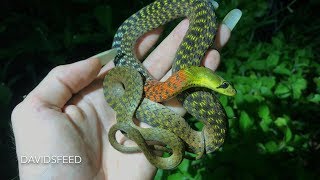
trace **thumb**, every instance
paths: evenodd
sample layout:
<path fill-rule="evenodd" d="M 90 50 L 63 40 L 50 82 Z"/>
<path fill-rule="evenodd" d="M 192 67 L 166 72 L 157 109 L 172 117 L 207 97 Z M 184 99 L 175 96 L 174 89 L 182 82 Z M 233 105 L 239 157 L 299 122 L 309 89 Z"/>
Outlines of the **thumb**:
<path fill-rule="evenodd" d="M 27 96 L 25 100 L 32 99 L 36 99 L 42 103 L 60 108 L 62 108 L 66 103 L 72 96 L 74 94 L 78 92 L 92 82 L 97 76 L 101 68 L 101 64 L 98 58 L 94 57 L 86 60 L 81 61 L 71 64 L 58 66 L 49 72 L 49 73 L 31 93 Z"/>

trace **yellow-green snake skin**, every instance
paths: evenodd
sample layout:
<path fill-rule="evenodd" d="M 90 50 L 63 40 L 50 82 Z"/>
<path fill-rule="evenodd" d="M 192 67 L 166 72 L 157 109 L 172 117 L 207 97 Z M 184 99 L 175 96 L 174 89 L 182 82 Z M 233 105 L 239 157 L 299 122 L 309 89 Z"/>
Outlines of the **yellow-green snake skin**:
<path fill-rule="evenodd" d="M 113 47 L 119 50 L 114 62 L 116 66 L 106 75 L 103 85 L 104 95 L 109 105 L 116 111 L 117 123 L 110 128 L 109 135 L 109 140 L 112 146 L 119 151 L 127 153 L 143 152 L 150 163 L 161 169 L 172 169 L 179 165 L 183 159 L 186 151 L 196 154 L 198 158 L 219 148 L 224 142 L 227 118 L 224 110 L 218 99 L 214 95 L 213 91 L 231 96 L 236 94 L 235 90 L 230 84 L 207 68 L 199 67 L 206 51 L 212 46 L 217 25 L 215 17 L 214 8 L 210 0 L 158 0 L 145 7 L 127 19 L 119 28 L 114 38 Z M 134 50 L 134 46 L 138 38 L 147 32 L 179 17 L 187 17 L 190 21 L 189 28 L 177 52 L 172 65 L 173 75 L 164 83 L 157 83 L 136 57 Z M 183 118 L 159 103 L 178 95 L 186 111 L 204 124 L 202 131 L 193 130 Z M 114 135 L 119 130 L 139 146 L 133 147 L 126 147 L 118 143 Z M 148 124 L 153 128 L 140 128 L 134 124 L 133 117 Z M 166 158 L 155 155 L 154 150 L 158 150 L 171 152 L 171 156 Z M 168 146 L 156 145 L 149 143 L 153 141 L 160 142 Z"/>

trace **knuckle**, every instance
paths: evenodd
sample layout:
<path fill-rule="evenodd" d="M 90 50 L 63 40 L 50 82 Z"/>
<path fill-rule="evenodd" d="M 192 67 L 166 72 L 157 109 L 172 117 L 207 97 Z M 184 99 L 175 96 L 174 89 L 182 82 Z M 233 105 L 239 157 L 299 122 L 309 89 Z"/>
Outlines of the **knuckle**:
<path fill-rule="evenodd" d="M 51 74 L 59 74 L 65 71 L 66 67 L 66 65 L 59 65 L 55 67 L 48 73 Z"/>

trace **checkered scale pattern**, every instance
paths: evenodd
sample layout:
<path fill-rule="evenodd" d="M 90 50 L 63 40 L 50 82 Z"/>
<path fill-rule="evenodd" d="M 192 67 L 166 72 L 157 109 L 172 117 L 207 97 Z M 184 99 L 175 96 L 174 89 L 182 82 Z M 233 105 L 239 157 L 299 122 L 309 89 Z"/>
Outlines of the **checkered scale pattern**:
<path fill-rule="evenodd" d="M 184 91 L 179 96 L 188 112 L 204 123 L 205 126 L 201 132 L 193 130 L 185 120 L 181 117 L 161 104 L 157 103 L 176 95 L 183 90 L 184 77 L 183 70 L 191 66 L 200 66 L 202 58 L 204 57 L 206 51 L 212 46 L 216 29 L 216 20 L 213 6 L 209 0 L 156 0 L 155 2 L 145 7 L 127 19 L 119 28 L 115 36 L 112 47 L 118 49 L 119 56 L 113 61 L 118 68 L 108 73 L 104 82 L 104 91 L 106 99 L 109 104 L 117 113 L 117 124 L 112 127 L 109 132 L 109 141 L 116 149 L 122 152 L 132 152 L 143 151 L 148 160 L 158 168 L 169 169 L 176 167 L 181 161 L 184 154 L 184 144 L 186 145 L 186 149 L 191 152 L 196 154 L 199 159 L 203 154 L 212 152 L 221 146 L 224 140 L 226 128 L 226 117 L 225 112 L 220 103 L 211 91 L 200 89 L 193 89 Z M 167 23 L 179 17 L 187 17 L 190 21 L 189 28 L 176 54 L 172 68 L 175 76 L 170 78 L 164 86 L 156 91 L 164 90 L 167 97 L 159 97 L 152 86 L 158 84 L 136 57 L 135 52 L 135 44 L 139 37 L 151 30 Z M 152 147 L 145 142 L 151 140 L 156 140 L 164 143 L 170 147 L 173 151 L 170 157 L 164 159 L 153 154 L 150 150 Z M 124 147 L 116 141 L 114 135 L 117 130 L 123 131 L 126 135 L 137 143 L 138 147 Z M 146 81 L 144 83 L 133 80 L 124 85 L 126 90 L 119 90 L 125 82 L 137 75 L 132 69 L 138 71 Z M 144 129 L 137 127 L 132 121 L 133 117 L 147 123 L 153 127 Z M 142 87 L 141 83 L 145 85 L 145 94 L 147 98 L 142 98 Z M 118 82 L 112 82 L 114 77 Z"/>

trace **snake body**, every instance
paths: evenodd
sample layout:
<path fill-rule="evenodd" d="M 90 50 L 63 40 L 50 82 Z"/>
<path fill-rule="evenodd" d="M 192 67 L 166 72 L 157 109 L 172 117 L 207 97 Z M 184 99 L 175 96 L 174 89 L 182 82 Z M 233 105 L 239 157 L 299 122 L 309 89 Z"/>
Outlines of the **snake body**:
<path fill-rule="evenodd" d="M 110 106 L 117 112 L 117 123 L 109 130 L 109 140 L 115 149 L 126 153 L 142 151 L 150 162 L 158 168 L 171 169 L 179 165 L 183 158 L 185 150 L 196 154 L 199 159 L 203 154 L 212 152 L 221 146 L 224 141 L 226 129 L 226 116 L 223 107 L 215 96 L 213 91 L 227 95 L 235 95 L 235 89 L 222 78 L 204 67 L 199 67 L 206 51 L 211 47 L 216 29 L 216 23 L 213 5 L 209 0 L 158 0 L 145 7 L 127 19 L 119 28 L 115 36 L 112 48 L 118 49 L 119 55 L 114 61 L 116 68 L 112 69 L 105 78 L 103 88 L 105 97 Z M 179 17 L 187 17 L 190 23 L 188 30 L 176 54 L 172 67 L 173 75 L 165 82 L 160 83 L 155 80 L 136 57 L 134 49 L 137 39 L 147 32 Z M 194 131 L 183 118 L 159 103 L 176 96 L 179 98 L 188 112 L 204 124 L 202 131 Z M 148 141 L 158 141 L 167 145 L 172 150 L 170 158 L 164 158 L 154 155 L 153 149 L 163 150 L 165 147 L 149 145 Z M 126 147 L 118 143 L 115 138 L 115 132 L 120 130 L 137 143 L 137 147 Z M 135 125 L 132 120 L 133 116 L 154 128 L 141 128 Z"/>

